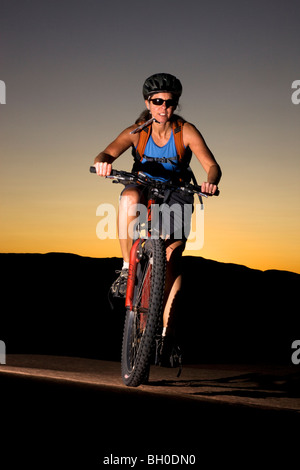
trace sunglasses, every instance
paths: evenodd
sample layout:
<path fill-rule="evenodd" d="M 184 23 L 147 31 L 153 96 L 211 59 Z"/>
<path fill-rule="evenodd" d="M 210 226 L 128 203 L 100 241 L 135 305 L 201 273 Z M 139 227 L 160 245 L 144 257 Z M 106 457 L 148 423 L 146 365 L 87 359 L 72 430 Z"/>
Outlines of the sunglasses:
<path fill-rule="evenodd" d="M 177 101 L 173 99 L 169 99 L 165 100 L 161 98 L 156 98 L 152 99 L 148 99 L 156 106 L 160 106 L 164 104 L 162 103 L 165 103 L 167 108 L 169 107 L 173 107 L 177 106 Z"/>

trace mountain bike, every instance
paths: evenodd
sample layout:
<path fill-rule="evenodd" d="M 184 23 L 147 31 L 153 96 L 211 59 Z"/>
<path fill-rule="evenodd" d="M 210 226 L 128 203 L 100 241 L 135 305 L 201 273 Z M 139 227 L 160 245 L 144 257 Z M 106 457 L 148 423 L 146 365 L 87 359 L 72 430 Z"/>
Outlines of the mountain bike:
<path fill-rule="evenodd" d="M 147 216 L 145 221 L 136 225 L 131 249 L 125 303 L 126 315 L 123 336 L 121 363 L 122 380 L 126 386 L 136 387 L 147 381 L 152 354 L 154 349 L 156 336 L 162 329 L 162 314 L 165 285 L 166 261 L 166 251 L 165 242 L 161 235 L 161 227 L 153 224 L 152 215 L 152 208 L 164 200 L 165 192 L 169 190 L 192 195 L 197 194 L 200 198 L 209 196 L 201 192 L 201 187 L 196 184 L 182 183 L 178 185 L 168 182 L 158 181 L 141 172 L 131 173 L 124 171 L 112 170 L 111 175 L 105 177 L 113 180 L 113 183 L 132 184 L 138 185 L 142 188 L 147 188 Z M 93 166 L 89 169 L 93 173 L 97 172 Z"/>

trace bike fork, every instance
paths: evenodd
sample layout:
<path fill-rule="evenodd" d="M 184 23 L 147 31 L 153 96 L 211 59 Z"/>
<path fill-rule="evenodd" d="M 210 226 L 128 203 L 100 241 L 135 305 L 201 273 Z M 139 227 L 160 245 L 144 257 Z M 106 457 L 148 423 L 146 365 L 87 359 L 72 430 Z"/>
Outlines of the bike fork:
<path fill-rule="evenodd" d="M 132 246 L 130 253 L 129 267 L 126 294 L 125 303 L 125 307 L 132 311 L 133 305 L 133 298 L 135 283 L 136 274 L 137 266 L 140 260 L 139 254 L 139 250 L 144 240 L 142 239 L 137 239 Z"/>

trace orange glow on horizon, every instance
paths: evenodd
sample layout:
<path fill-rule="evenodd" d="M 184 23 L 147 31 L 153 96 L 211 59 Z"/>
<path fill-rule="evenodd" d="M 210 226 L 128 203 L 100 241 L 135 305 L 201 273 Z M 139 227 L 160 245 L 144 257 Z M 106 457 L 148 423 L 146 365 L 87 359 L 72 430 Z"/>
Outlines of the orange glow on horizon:
<path fill-rule="evenodd" d="M 286 227 L 277 227 L 276 231 L 270 230 L 270 221 L 260 221 L 258 229 L 255 221 L 247 217 L 242 218 L 241 214 L 233 216 L 228 211 L 228 216 L 223 211 L 223 205 L 221 199 L 207 202 L 204 219 L 204 247 L 200 250 L 186 250 L 184 256 L 198 256 L 217 261 L 244 265 L 258 270 L 277 269 L 300 273 L 299 251 L 297 249 L 298 234 L 288 233 L 290 239 L 287 239 Z M 121 257 L 118 239 L 109 239 L 101 240 L 97 238 L 96 227 L 99 219 L 96 215 L 95 204 L 93 210 L 89 210 L 88 214 L 84 211 L 77 214 L 65 224 L 63 215 L 56 213 L 54 217 L 34 217 L 33 221 L 15 218 L 2 226 L 2 231 L 0 235 L 1 245 L 1 252 L 30 253 L 65 252 L 84 256 L 100 258 Z M 278 221 L 275 216 L 274 227 Z"/>

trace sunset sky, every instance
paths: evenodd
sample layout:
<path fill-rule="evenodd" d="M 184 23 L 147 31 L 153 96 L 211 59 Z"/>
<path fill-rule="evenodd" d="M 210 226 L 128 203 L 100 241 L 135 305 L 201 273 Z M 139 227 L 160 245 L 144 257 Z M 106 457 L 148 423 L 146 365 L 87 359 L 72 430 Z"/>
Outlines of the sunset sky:
<path fill-rule="evenodd" d="M 90 174 L 88 170 L 95 156 L 126 127 L 133 123 L 144 107 L 141 90 L 144 79 L 155 72 L 169 72 L 179 77 L 183 85 L 180 113 L 200 130 L 223 171 L 219 197 L 205 202 L 203 249 L 185 253 L 225 262 L 236 263 L 259 269 L 279 269 L 300 272 L 300 184 L 300 106 L 292 103 L 292 83 L 300 78 L 299 46 L 300 42 L 300 0 L 193 0 L 137 1 L 123 2 L 111 0 L 0 0 L 0 79 L 6 83 L 6 104 L 0 104 L 0 171 L 1 195 L 0 218 L 0 252 L 69 252 L 92 257 L 120 256 L 118 240 L 99 240 L 96 235 L 97 207 L 103 202 L 117 205 L 120 186 Z M 130 170 L 133 158 L 128 150 L 115 164 L 115 168 Z M 205 181 L 205 173 L 194 156 L 191 165 L 199 182 Z"/>

